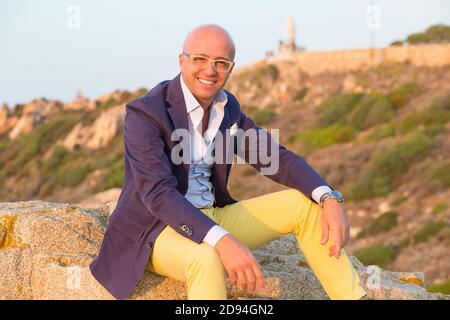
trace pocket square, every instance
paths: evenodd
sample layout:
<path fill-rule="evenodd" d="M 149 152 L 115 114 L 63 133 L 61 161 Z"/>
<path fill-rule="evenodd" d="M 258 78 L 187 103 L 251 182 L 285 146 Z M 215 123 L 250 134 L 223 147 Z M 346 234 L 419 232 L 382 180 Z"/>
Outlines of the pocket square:
<path fill-rule="evenodd" d="M 229 131 L 230 129 L 230 135 L 235 135 L 237 131 L 237 123 L 235 123 L 230 127 Z"/>

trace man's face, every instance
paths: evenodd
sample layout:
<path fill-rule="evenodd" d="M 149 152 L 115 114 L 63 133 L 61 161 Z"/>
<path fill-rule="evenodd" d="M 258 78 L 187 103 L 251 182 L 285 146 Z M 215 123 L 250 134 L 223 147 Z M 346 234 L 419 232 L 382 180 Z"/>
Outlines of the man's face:
<path fill-rule="evenodd" d="M 232 70 L 228 72 L 219 72 L 215 71 L 212 63 L 207 64 L 203 69 L 197 66 L 184 54 L 179 54 L 180 69 L 186 85 L 202 106 L 206 107 L 210 104 L 219 91 L 226 83 Z M 224 36 L 214 32 L 201 32 L 192 36 L 186 44 L 184 50 L 186 54 L 199 55 L 213 59 L 223 59 L 231 61 L 234 59 L 234 50 L 228 39 Z"/>

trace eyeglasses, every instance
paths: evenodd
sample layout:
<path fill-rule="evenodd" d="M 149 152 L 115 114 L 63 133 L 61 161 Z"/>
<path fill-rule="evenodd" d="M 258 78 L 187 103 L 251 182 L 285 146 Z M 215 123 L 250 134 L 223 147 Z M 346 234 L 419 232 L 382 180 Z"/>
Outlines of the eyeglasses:
<path fill-rule="evenodd" d="M 206 68 L 212 61 L 214 70 L 221 73 L 224 72 L 229 72 L 235 63 L 231 61 L 223 59 L 211 59 L 202 55 L 195 54 L 191 54 L 183 52 L 182 54 L 189 58 L 192 64 L 197 67 L 200 68 Z"/>

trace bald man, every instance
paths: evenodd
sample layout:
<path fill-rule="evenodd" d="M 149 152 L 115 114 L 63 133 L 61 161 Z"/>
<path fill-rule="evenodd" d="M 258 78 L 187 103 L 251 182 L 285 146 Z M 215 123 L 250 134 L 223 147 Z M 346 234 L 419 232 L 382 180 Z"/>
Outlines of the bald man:
<path fill-rule="evenodd" d="M 349 238 L 349 226 L 342 204 L 343 196 L 331 187 L 304 159 L 276 143 L 269 133 L 256 125 L 252 119 L 243 113 L 237 100 L 231 93 L 223 89 L 234 67 L 235 45 L 229 33 L 218 25 L 201 25 L 187 35 L 179 59 L 180 73 L 172 80 L 163 81 L 143 96 L 127 104 L 124 125 L 125 163 L 125 182 L 117 205 L 110 217 L 99 254 L 90 267 L 93 276 L 117 299 L 124 299 L 130 296 L 145 270 L 187 283 L 187 299 L 227 299 L 227 279 L 251 295 L 264 294 L 265 283 L 261 266 L 252 254 L 253 250 L 289 233 L 294 233 L 301 250 L 330 299 L 360 299 L 367 294 L 360 285 L 358 275 L 343 248 Z M 267 147 L 267 142 L 276 157 L 270 159 L 278 163 L 278 171 L 264 175 L 289 189 L 241 201 L 233 199 L 226 188 L 232 164 L 228 155 L 243 154 L 246 161 L 263 174 L 264 165 L 259 158 L 250 162 L 250 155 Z M 239 141 L 245 133 L 253 131 L 258 139 L 249 143 Z"/>

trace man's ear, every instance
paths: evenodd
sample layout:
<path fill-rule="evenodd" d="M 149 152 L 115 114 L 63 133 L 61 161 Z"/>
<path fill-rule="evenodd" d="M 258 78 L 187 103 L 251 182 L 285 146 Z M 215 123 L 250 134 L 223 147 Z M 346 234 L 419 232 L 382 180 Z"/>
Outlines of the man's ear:
<path fill-rule="evenodd" d="M 178 59 L 179 57 L 179 66 L 181 69 L 182 64 L 183 54 L 179 54 Z"/>

